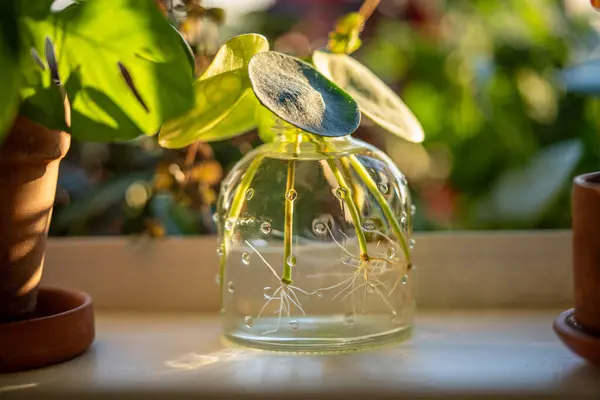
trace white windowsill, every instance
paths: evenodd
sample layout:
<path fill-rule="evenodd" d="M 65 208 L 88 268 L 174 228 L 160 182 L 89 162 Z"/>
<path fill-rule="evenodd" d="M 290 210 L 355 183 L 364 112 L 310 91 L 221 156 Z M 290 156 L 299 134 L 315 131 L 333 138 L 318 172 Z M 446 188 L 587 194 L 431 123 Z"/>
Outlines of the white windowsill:
<path fill-rule="evenodd" d="M 415 288 L 418 307 L 415 336 L 407 342 L 379 350 L 343 355 L 310 356 L 288 355 L 229 348 L 220 342 L 220 327 L 216 313 L 219 308 L 218 288 L 214 280 L 218 267 L 215 237 L 173 238 L 133 245 L 126 238 L 99 238 L 51 239 L 48 245 L 43 284 L 84 290 L 92 295 L 97 316 L 97 339 L 91 350 L 80 358 L 49 368 L 18 374 L 0 375 L 0 398 L 67 398 L 70 393 L 76 398 L 213 398 L 240 395 L 263 399 L 275 399 L 317 394 L 327 398 L 369 397 L 450 398 L 579 398 L 586 394 L 600 399 L 600 372 L 570 353 L 558 340 L 551 329 L 552 320 L 562 311 L 572 305 L 571 231 L 530 232 L 477 232 L 416 234 L 417 244 L 413 257 L 418 267 Z"/>
<path fill-rule="evenodd" d="M 415 336 L 405 343 L 372 351 L 341 355 L 308 356 L 270 353 L 227 347 L 221 344 L 218 318 L 210 315 L 178 314 L 106 313 L 98 315 L 97 341 L 88 353 L 68 363 L 36 371 L 0 376 L 0 397 L 4 399 L 27 397 L 34 398 L 114 398 L 229 398 L 235 395 L 264 399 L 297 398 L 313 395 L 323 398 L 381 398 L 468 398 L 558 398 L 573 399 L 585 396 L 600 396 L 599 371 L 572 355 L 557 339 L 550 328 L 551 321 L 560 311 L 473 311 L 424 311 L 419 314 Z"/>

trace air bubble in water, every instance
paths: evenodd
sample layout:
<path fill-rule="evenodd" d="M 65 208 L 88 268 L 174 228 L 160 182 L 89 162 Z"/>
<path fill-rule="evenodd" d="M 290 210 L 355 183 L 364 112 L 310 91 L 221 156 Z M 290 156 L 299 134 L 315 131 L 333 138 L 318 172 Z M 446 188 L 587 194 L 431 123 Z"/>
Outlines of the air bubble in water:
<path fill-rule="evenodd" d="M 376 226 L 375 222 L 373 220 L 369 219 L 370 220 L 366 220 L 363 224 L 363 228 L 368 231 L 370 231 L 375 230 Z"/>
<path fill-rule="evenodd" d="M 222 284 L 221 283 L 221 279 L 220 274 L 217 274 L 215 277 L 215 283 L 218 285 Z"/>
<path fill-rule="evenodd" d="M 268 222 L 263 222 L 260 227 L 262 233 L 266 235 L 270 234 L 272 229 L 271 224 Z"/>
<path fill-rule="evenodd" d="M 246 190 L 245 195 L 245 199 L 248 201 L 252 199 L 254 195 L 255 191 L 253 188 L 250 188 Z"/>
<path fill-rule="evenodd" d="M 411 205 L 410 210 L 412 216 L 413 214 L 413 217 L 416 213 L 416 207 L 413 203 L 413 205 Z"/>
<path fill-rule="evenodd" d="M 234 222 L 232 218 L 228 218 L 225 223 L 225 228 L 227 231 L 231 231 L 234 227 Z"/>
<path fill-rule="evenodd" d="M 383 182 L 379 182 L 377 186 L 379 190 L 382 194 L 386 194 L 389 192 L 389 188 L 387 184 Z"/>
<path fill-rule="evenodd" d="M 212 217 L 212 221 L 216 224 L 218 223 L 219 217 L 217 212 L 213 213 Z"/>
<path fill-rule="evenodd" d="M 287 265 L 291 267 L 294 267 L 296 264 L 296 257 L 294 255 L 290 255 L 286 260 Z"/>
<path fill-rule="evenodd" d="M 263 295 L 266 300 L 270 300 L 272 297 L 271 290 L 273 289 L 269 286 L 267 286 L 263 288 Z"/>
<path fill-rule="evenodd" d="M 401 282 L 403 285 L 407 284 L 408 280 L 408 276 L 407 274 L 403 276 L 401 280 Z"/>
<path fill-rule="evenodd" d="M 290 189 L 286 194 L 286 198 L 288 201 L 292 201 L 292 202 L 296 200 L 297 196 L 297 194 L 296 190 L 292 189 Z"/>
<path fill-rule="evenodd" d="M 250 254 L 248 253 L 242 253 L 241 259 L 242 257 L 242 263 L 247 266 L 248 265 L 250 264 Z"/>
<path fill-rule="evenodd" d="M 409 247 L 410 249 L 414 249 L 414 248 L 416 244 L 416 243 L 415 239 L 410 239 L 409 242 Z"/>
<path fill-rule="evenodd" d="M 338 199 L 342 200 L 346 198 L 348 194 L 348 190 L 344 188 L 340 187 L 338 187 L 335 191 L 335 195 Z"/>
<path fill-rule="evenodd" d="M 346 313 L 343 320 L 343 325 L 347 327 L 350 327 L 354 325 L 354 314 L 351 312 L 347 313 Z"/>
<path fill-rule="evenodd" d="M 245 321 L 245 325 L 249 328 L 250 328 L 254 325 L 254 321 L 252 317 L 250 316 L 246 316 L 244 320 Z"/>
<path fill-rule="evenodd" d="M 230 293 L 234 293 L 235 289 L 235 285 L 233 281 L 230 281 L 228 284 L 228 290 Z"/>
<path fill-rule="evenodd" d="M 396 251 L 395 247 L 390 246 L 387 250 L 387 257 L 388 259 L 392 259 L 395 255 L 396 253 Z"/>
<path fill-rule="evenodd" d="M 314 232 L 318 235 L 324 235 L 327 231 L 326 227 L 326 223 L 318 219 L 315 219 L 313 222 L 312 227 Z"/>
<path fill-rule="evenodd" d="M 224 252 L 224 245 L 222 244 L 218 246 L 216 250 L 218 256 L 221 257 L 223 256 Z"/>
<path fill-rule="evenodd" d="M 293 330 L 298 330 L 299 328 L 299 322 L 297 320 L 293 320 L 289 322 L 289 327 Z"/>

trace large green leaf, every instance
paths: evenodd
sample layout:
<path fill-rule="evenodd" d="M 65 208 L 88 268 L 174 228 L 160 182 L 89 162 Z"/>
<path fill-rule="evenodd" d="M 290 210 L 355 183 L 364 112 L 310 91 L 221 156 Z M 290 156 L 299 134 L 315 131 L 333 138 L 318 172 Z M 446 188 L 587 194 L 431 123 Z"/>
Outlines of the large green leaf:
<path fill-rule="evenodd" d="M 346 93 L 308 64 L 296 58 L 280 53 L 271 51 L 254 55 L 249 64 L 249 75 L 253 89 L 260 102 L 276 115 L 285 121 L 303 130 L 322 136 L 334 137 L 348 135 L 356 130 L 360 122 L 360 113 L 356 102 Z"/>
<path fill-rule="evenodd" d="M 379 125 L 388 131 L 409 141 L 418 143 L 424 141 L 424 134 L 423 129 L 417 119 L 411 111 L 397 95 L 382 81 L 366 67 L 353 58 L 345 54 L 339 54 L 318 50 L 313 53 L 313 59 L 316 69 L 333 81 L 352 96 L 360 106 L 361 111 Z"/>
<path fill-rule="evenodd" d="M 19 88 L 20 84 L 19 69 L 19 65 L 20 51 L 18 39 L 18 30 L 15 21 L 16 12 L 15 7 L 15 2 L 11 0 L 0 2 L 0 86 L 2 93 L 0 96 L 0 141 L 11 126 L 17 111 L 19 100 Z"/>
<path fill-rule="evenodd" d="M 25 48 L 34 48 L 41 57 L 52 66 L 51 53 L 48 49 L 53 49 L 58 67 L 57 72 L 69 98 L 71 107 L 71 133 L 82 139 L 107 141 L 131 139 L 141 134 L 155 134 L 163 122 L 184 112 L 193 105 L 192 69 L 180 36 L 164 18 L 153 1 L 123 0 L 86 0 L 54 13 L 50 10 L 54 0 L 22 0 L 21 27 L 25 34 Z M 28 88 L 24 94 L 28 114 L 39 120 L 49 107 L 56 107 L 55 96 L 43 75 L 36 79 L 29 71 Z M 53 123 L 52 128 L 57 128 L 57 111 L 41 122 L 45 124 Z"/>
<path fill-rule="evenodd" d="M 159 135 L 159 142 L 163 147 L 172 148 L 184 147 L 198 140 L 208 141 L 217 141 L 234 137 L 251 129 L 256 126 L 254 116 L 258 102 L 251 90 L 248 78 L 247 66 L 250 59 L 254 54 L 268 50 L 268 42 L 263 36 L 255 34 L 244 34 L 231 39 L 221 47 L 211 64 L 199 79 L 194 83 L 195 99 L 195 106 L 184 114 L 164 124 Z"/>

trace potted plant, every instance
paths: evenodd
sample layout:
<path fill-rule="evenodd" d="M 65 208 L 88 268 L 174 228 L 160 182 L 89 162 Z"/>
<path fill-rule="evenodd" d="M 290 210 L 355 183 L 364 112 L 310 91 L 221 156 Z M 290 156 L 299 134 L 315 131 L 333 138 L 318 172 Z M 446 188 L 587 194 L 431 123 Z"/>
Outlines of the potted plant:
<path fill-rule="evenodd" d="M 309 63 L 282 53 L 269 51 L 267 42 L 261 35 L 249 34 L 232 38 L 220 49 L 213 61 L 196 83 L 196 108 L 166 123 L 159 134 L 159 143 L 166 147 L 183 147 L 197 140 L 214 141 L 233 137 L 256 127 L 265 144 L 246 155 L 231 171 L 223 182 L 214 219 L 219 229 L 218 253 L 222 259 L 217 280 L 221 286 L 223 323 L 225 339 L 253 347 L 289 351 L 346 351 L 406 338 L 411 330 L 414 305 L 411 288 L 413 266 L 410 254 L 413 245 L 411 222 L 414 211 L 406 179 L 386 155 L 377 149 L 349 136 L 359 125 L 361 112 L 388 131 L 414 142 L 423 141 L 423 131 L 415 117 L 399 98 L 369 70 L 348 55 L 360 46 L 359 33 L 379 2 L 367 0 L 360 11 L 341 18 L 330 36 L 328 48 L 314 52 Z"/>
<path fill-rule="evenodd" d="M 72 357 L 82 352 L 91 344 L 94 334 L 91 301 L 87 295 L 67 290 L 49 289 L 38 291 L 42 270 L 47 234 L 56 188 L 59 162 L 68 150 L 71 136 L 84 140 L 107 141 L 131 140 L 140 135 L 155 135 L 165 121 L 182 113 L 193 105 L 193 57 L 179 33 L 168 23 L 154 2 L 130 0 L 88 0 L 84 2 L 65 0 L 9 0 L 0 2 L 0 142 L 0 310 L 0 371 L 42 366 Z"/>
<path fill-rule="evenodd" d="M 572 247 L 575 300 L 575 308 L 567 310 L 559 315 L 554 322 L 553 328 L 565 345 L 575 353 L 592 363 L 600 366 L 600 264 L 598 263 L 600 255 L 600 172 L 592 172 L 575 177 L 573 182 L 572 203 Z M 600 60 L 595 59 L 573 67 L 565 71 L 563 78 L 567 91 L 596 95 L 600 94 L 600 85 L 597 77 L 600 70 Z M 600 10 L 600 2 L 592 0 L 591 4 L 595 9 Z"/>

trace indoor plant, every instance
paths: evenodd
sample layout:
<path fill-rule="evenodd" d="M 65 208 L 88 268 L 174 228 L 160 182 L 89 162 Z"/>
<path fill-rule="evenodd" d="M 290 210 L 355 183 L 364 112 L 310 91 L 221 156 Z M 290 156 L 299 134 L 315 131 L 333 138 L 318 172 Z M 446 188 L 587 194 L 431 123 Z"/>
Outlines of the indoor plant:
<path fill-rule="evenodd" d="M 222 184 L 215 220 L 219 228 L 221 267 L 217 279 L 221 285 L 225 335 L 230 340 L 262 348 L 298 351 L 342 351 L 406 337 L 410 331 L 414 304 L 410 288 L 411 258 L 411 219 L 414 211 L 405 178 L 385 155 L 373 147 L 348 137 L 359 125 L 361 111 L 387 130 L 412 141 L 423 141 L 423 132 L 415 117 L 394 93 L 369 71 L 348 55 L 360 46 L 359 34 L 378 1 L 367 1 L 359 12 L 343 17 L 330 36 L 328 49 L 315 52 L 312 58 L 315 68 L 299 59 L 268 50 L 267 40 L 258 35 L 241 35 L 228 41 L 196 84 L 197 106 L 209 103 L 211 107 L 198 107 L 164 125 L 158 140 L 165 147 L 181 147 L 198 140 L 212 141 L 234 137 L 256 126 L 266 144 L 250 153 L 235 166 Z"/>
<path fill-rule="evenodd" d="M 573 181 L 572 204 L 572 231 L 573 271 L 575 291 L 575 308 L 566 311 L 559 315 L 554 322 L 554 330 L 562 340 L 572 351 L 596 365 L 600 365 L 600 266 L 598 262 L 600 254 L 600 171 L 576 176 Z M 594 59 L 571 68 L 564 72 L 563 78 L 568 91 L 600 95 L 600 85 L 597 77 L 600 70 L 600 60 Z M 594 8 L 599 9 L 600 5 L 596 0 L 590 1 Z"/>
<path fill-rule="evenodd" d="M 26 334 L 43 328 L 35 325 L 53 319 L 35 319 L 36 301 L 57 178 L 58 164 L 69 148 L 70 135 L 81 139 L 105 141 L 129 140 L 141 135 L 154 135 L 165 120 L 179 115 L 193 105 L 193 58 L 180 35 L 164 18 L 154 2 L 129 0 L 89 0 L 82 2 L 63 0 L 22 1 L 10 0 L 0 3 L 0 79 L 3 92 L 0 98 L 0 139 L 4 139 L 0 152 L 0 188 L 0 323 L 1 345 L 12 352 L 0 358 L 1 369 L 32 367 L 60 360 L 85 350 L 93 338 L 91 311 L 86 314 L 86 329 L 54 325 L 55 334 L 39 337 L 34 341 Z M 61 349 L 70 354 L 59 354 L 41 346 L 68 340 L 71 334 L 88 335 L 78 348 Z M 37 314 L 50 314 L 65 310 L 52 308 L 51 304 L 39 304 Z M 43 295 L 44 302 L 61 301 L 52 297 L 52 293 Z M 28 346 L 18 346 L 15 341 L 30 339 Z M 71 301 L 69 307 L 78 307 Z"/>

